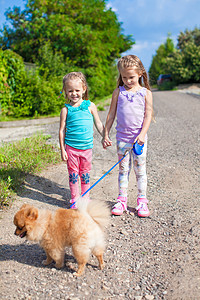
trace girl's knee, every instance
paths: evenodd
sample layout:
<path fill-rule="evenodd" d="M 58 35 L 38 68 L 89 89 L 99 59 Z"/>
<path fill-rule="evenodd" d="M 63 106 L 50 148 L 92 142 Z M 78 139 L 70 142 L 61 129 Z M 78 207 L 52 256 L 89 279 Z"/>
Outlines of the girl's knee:
<path fill-rule="evenodd" d="M 89 184 L 90 182 L 90 173 L 88 172 L 82 172 L 84 173 L 80 173 L 81 183 L 82 184 Z"/>

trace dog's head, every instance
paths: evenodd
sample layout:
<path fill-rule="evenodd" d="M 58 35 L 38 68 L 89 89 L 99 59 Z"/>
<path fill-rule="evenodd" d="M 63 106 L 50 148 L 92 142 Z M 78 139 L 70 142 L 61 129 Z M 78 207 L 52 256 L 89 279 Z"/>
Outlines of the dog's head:
<path fill-rule="evenodd" d="M 16 226 L 15 235 L 16 235 L 22 238 L 26 236 L 28 237 L 29 234 L 33 228 L 35 223 L 35 221 L 38 217 L 38 210 L 32 206 L 28 205 L 29 204 L 24 204 L 16 214 L 15 213 L 14 220 L 14 225 Z"/>

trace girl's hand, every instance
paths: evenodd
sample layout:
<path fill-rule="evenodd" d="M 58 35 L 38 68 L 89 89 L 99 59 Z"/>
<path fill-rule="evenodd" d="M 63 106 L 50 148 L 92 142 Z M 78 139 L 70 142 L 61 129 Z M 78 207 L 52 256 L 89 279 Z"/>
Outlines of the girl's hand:
<path fill-rule="evenodd" d="M 66 152 L 67 151 L 61 151 L 61 157 L 62 161 L 67 161 L 68 160 L 68 156 Z"/>
<path fill-rule="evenodd" d="M 138 142 L 139 145 L 143 145 L 145 142 L 145 136 L 144 136 L 141 134 L 139 134 L 134 141 L 134 143 Z"/>
<path fill-rule="evenodd" d="M 105 137 L 102 141 L 103 148 L 105 149 L 109 146 L 112 146 L 112 142 L 109 137 Z"/>

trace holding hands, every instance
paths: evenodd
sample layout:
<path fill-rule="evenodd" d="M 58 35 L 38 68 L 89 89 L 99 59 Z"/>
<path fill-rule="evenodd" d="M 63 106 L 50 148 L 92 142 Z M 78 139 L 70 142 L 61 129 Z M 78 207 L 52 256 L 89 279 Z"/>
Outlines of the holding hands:
<path fill-rule="evenodd" d="M 109 146 L 112 146 L 112 140 L 108 137 L 110 136 L 105 136 L 102 140 L 102 144 L 104 149 L 105 149 Z"/>

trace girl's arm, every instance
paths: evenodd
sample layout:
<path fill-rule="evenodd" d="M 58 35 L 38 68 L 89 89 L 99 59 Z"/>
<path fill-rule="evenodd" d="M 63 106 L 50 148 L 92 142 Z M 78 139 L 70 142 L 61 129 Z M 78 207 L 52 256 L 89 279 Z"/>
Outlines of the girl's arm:
<path fill-rule="evenodd" d="M 94 118 L 94 123 L 97 130 L 103 138 L 104 128 L 104 127 L 100 119 L 97 109 L 96 105 L 92 102 L 91 101 L 90 110 L 90 111 Z"/>
<path fill-rule="evenodd" d="M 147 89 L 147 93 L 145 99 L 145 112 L 143 125 L 142 129 L 140 133 L 136 138 L 134 142 L 135 144 L 136 140 L 140 145 L 144 144 L 145 140 L 145 137 L 149 128 L 151 122 L 153 109 L 153 104 L 152 93 L 151 91 Z"/>
<path fill-rule="evenodd" d="M 65 107 L 63 108 L 62 109 L 60 115 L 60 123 L 59 134 L 59 138 L 61 153 L 61 157 L 63 161 L 67 161 L 68 160 L 68 156 L 65 150 L 65 146 L 64 139 L 65 141 L 66 124 L 67 112 L 67 108 Z"/>
<path fill-rule="evenodd" d="M 112 99 L 109 111 L 107 117 L 105 127 L 104 133 L 103 146 L 105 148 L 112 145 L 112 142 L 109 137 L 109 133 L 115 119 L 116 115 L 117 108 L 117 104 L 119 93 L 119 88 L 116 88 L 113 93 L 112 98 Z"/>

